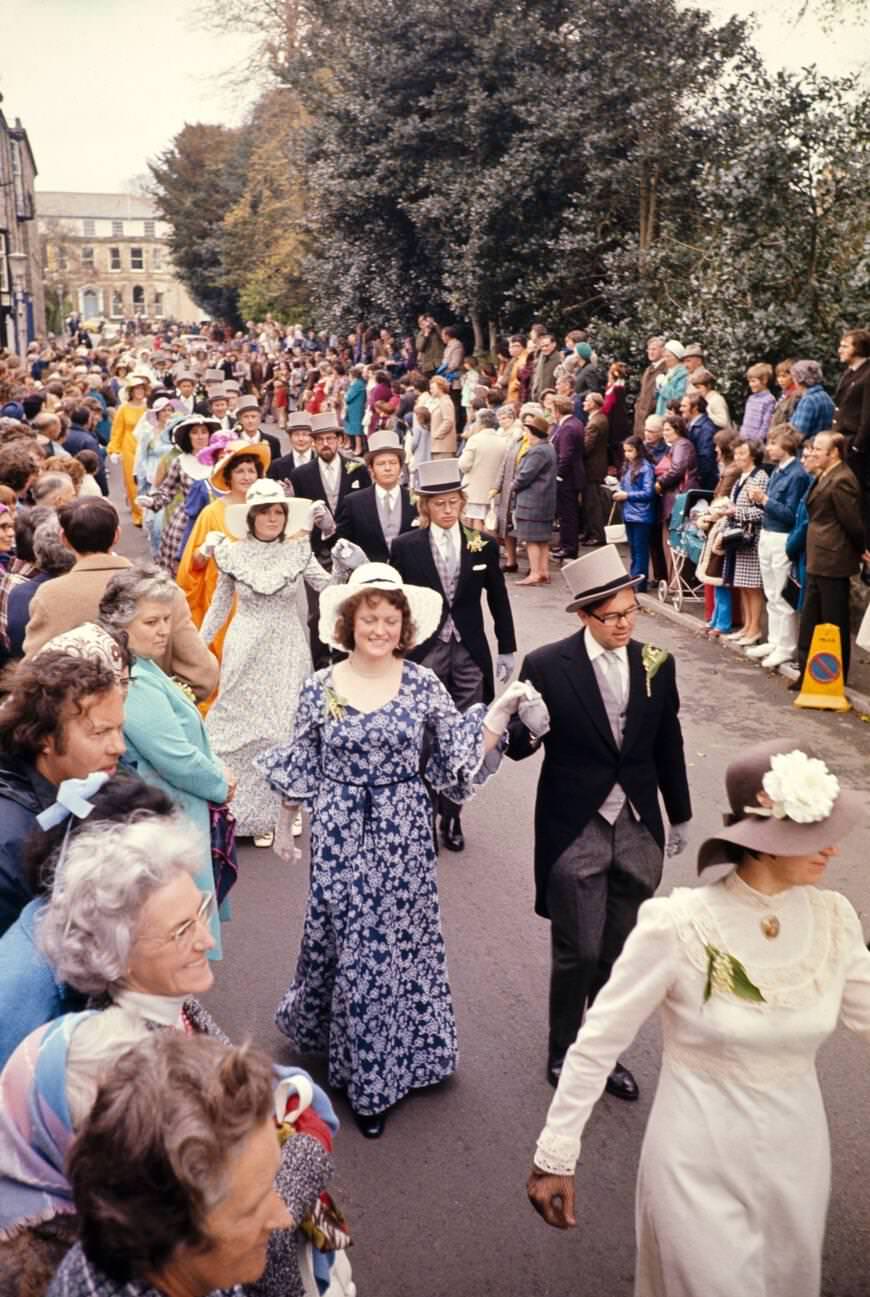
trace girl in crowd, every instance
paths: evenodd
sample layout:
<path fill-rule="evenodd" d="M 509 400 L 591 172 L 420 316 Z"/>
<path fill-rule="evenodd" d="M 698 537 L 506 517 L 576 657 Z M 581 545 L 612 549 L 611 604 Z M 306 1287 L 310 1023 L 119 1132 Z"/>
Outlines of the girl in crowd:
<path fill-rule="evenodd" d="M 218 420 L 195 414 L 173 421 L 170 431 L 175 450 L 161 479 L 155 478 L 154 488 L 139 497 L 138 503 L 144 508 L 161 513 L 160 543 L 155 561 L 175 578 L 179 564 L 181 543 L 187 524 L 187 517 L 184 506 L 195 483 L 210 477 L 212 466 L 202 463 L 196 456 L 208 446 L 210 434 L 220 426 Z M 162 463 L 165 467 L 168 456 L 164 456 Z"/>
<path fill-rule="evenodd" d="M 734 462 L 739 474 L 731 489 L 729 513 L 734 523 L 743 527 L 744 535 L 728 542 L 728 548 L 725 577 L 727 583 L 740 590 L 743 625 L 726 637 L 737 642 L 742 647 L 750 647 L 761 642 L 761 620 L 764 608 L 761 572 L 758 556 L 758 546 L 763 510 L 754 500 L 755 490 L 767 488 L 768 475 L 762 466 L 764 443 L 756 440 L 749 441 L 741 437 L 734 445 Z"/>
<path fill-rule="evenodd" d="M 637 436 L 629 436 L 622 445 L 624 465 L 619 488 L 613 495 L 613 499 L 623 505 L 622 511 L 630 552 L 630 576 L 642 578 L 637 590 L 646 591 L 649 566 L 650 536 L 657 519 L 655 472 L 642 438 Z"/>

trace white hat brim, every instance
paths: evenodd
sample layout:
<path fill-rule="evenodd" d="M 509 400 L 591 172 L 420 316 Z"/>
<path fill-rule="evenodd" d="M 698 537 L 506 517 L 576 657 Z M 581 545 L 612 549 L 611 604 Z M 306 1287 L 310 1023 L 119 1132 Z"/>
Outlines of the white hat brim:
<path fill-rule="evenodd" d="M 382 582 L 375 580 L 363 586 L 349 587 L 345 584 L 329 586 L 320 593 L 320 604 L 318 632 L 320 641 L 332 648 L 344 652 L 348 651 L 335 639 L 335 626 L 342 605 L 350 598 L 365 591 L 381 590 L 402 593 L 408 602 L 415 630 L 415 647 L 423 644 L 435 633 L 441 620 L 443 608 L 443 596 L 432 588 L 409 585 L 397 587 L 395 583 Z"/>

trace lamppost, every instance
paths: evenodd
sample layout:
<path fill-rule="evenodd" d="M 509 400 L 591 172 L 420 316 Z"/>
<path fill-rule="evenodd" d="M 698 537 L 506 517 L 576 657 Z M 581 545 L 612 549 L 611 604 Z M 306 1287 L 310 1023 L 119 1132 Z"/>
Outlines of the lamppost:
<path fill-rule="evenodd" d="M 23 361 L 26 357 L 28 339 L 27 334 L 26 301 L 25 287 L 26 283 L 25 271 L 28 258 L 24 252 L 8 252 L 8 261 L 10 265 L 10 274 L 14 306 L 14 314 L 16 333 L 16 351 Z"/>

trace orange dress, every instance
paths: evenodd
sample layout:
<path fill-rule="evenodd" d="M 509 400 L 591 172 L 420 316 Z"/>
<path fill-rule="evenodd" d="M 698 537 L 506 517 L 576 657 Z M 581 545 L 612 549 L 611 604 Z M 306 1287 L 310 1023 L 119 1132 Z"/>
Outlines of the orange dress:
<path fill-rule="evenodd" d="M 138 490 L 134 474 L 134 464 L 138 446 L 134 434 L 135 429 L 147 408 L 144 402 L 140 405 L 125 403 L 120 405 L 114 416 L 111 434 L 106 453 L 120 455 L 126 491 L 134 525 L 142 526 L 142 511 L 135 503 Z"/>

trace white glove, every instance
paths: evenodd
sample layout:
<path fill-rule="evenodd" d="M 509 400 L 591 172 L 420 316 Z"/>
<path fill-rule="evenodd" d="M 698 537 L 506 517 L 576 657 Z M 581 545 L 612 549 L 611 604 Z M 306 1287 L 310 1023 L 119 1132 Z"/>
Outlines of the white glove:
<path fill-rule="evenodd" d="M 115 464 L 119 464 L 121 461 L 121 456 L 118 452 L 114 452 L 108 455 L 110 463 Z"/>
<path fill-rule="evenodd" d="M 335 518 L 325 503 L 321 501 L 315 501 L 312 508 L 312 525 L 318 527 L 324 539 L 328 539 L 335 533 L 336 527 Z"/>
<path fill-rule="evenodd" d="M 672 824 L 669 829 L 666 844 L 665 853 L 668 858 L 674 857 L 682 853 L 688 844 L 688 821 L 681 824 Z"/>
<path fill-rule="evenodd" d="M 533 701 L 535 693 L 532 687 L 526 682 L 515 681 L 507 687 L 503 693 L 492 703 L 484 718 L 484 726 L 493 733 L 500 735 L 505 732 L 512 716 L 518 711 L 520 704 L 523 700 Z"/>
<path fill-rule="evenodd" d="M 513 673 L 515 665 L 515 653 L 507 653 L 505 654 L 498 654 L 496 659 L 495 674 L 497 682 L 501 683 L 505 683 Z"/>
<path fill-rule="evenodd" d="M 135 503 L 143 510 L 153 511 L 153 507 L 150 496 L 144 495 L 138 495 L 135 499 Z"/>
<path fill-rule="evenodd" d="M 212 557 L 216 549 L 220 542 L 226 539 L 224 533 L 219 531 L 210 531 L 206 535 L 202 544 L 197 551 L 201 557 L 208 559 Z"/>
<path fill-rule="evenodd" d="M 540 693 L 526 682 L 527 688 L 527 696 L 525 700 L 521 701 L 518 710 L 519 717 L 534 739 L 539 740 L 548 733 L 551 727 L 549 710 Z"/>
<path fill-rule="evenodd" d="M 345 539 L 340 539 L 332 549 L 333 571 L 340 576 L 346 577 L 358 567 L 369 561 L 364 551 L 356 544 Z"/>

